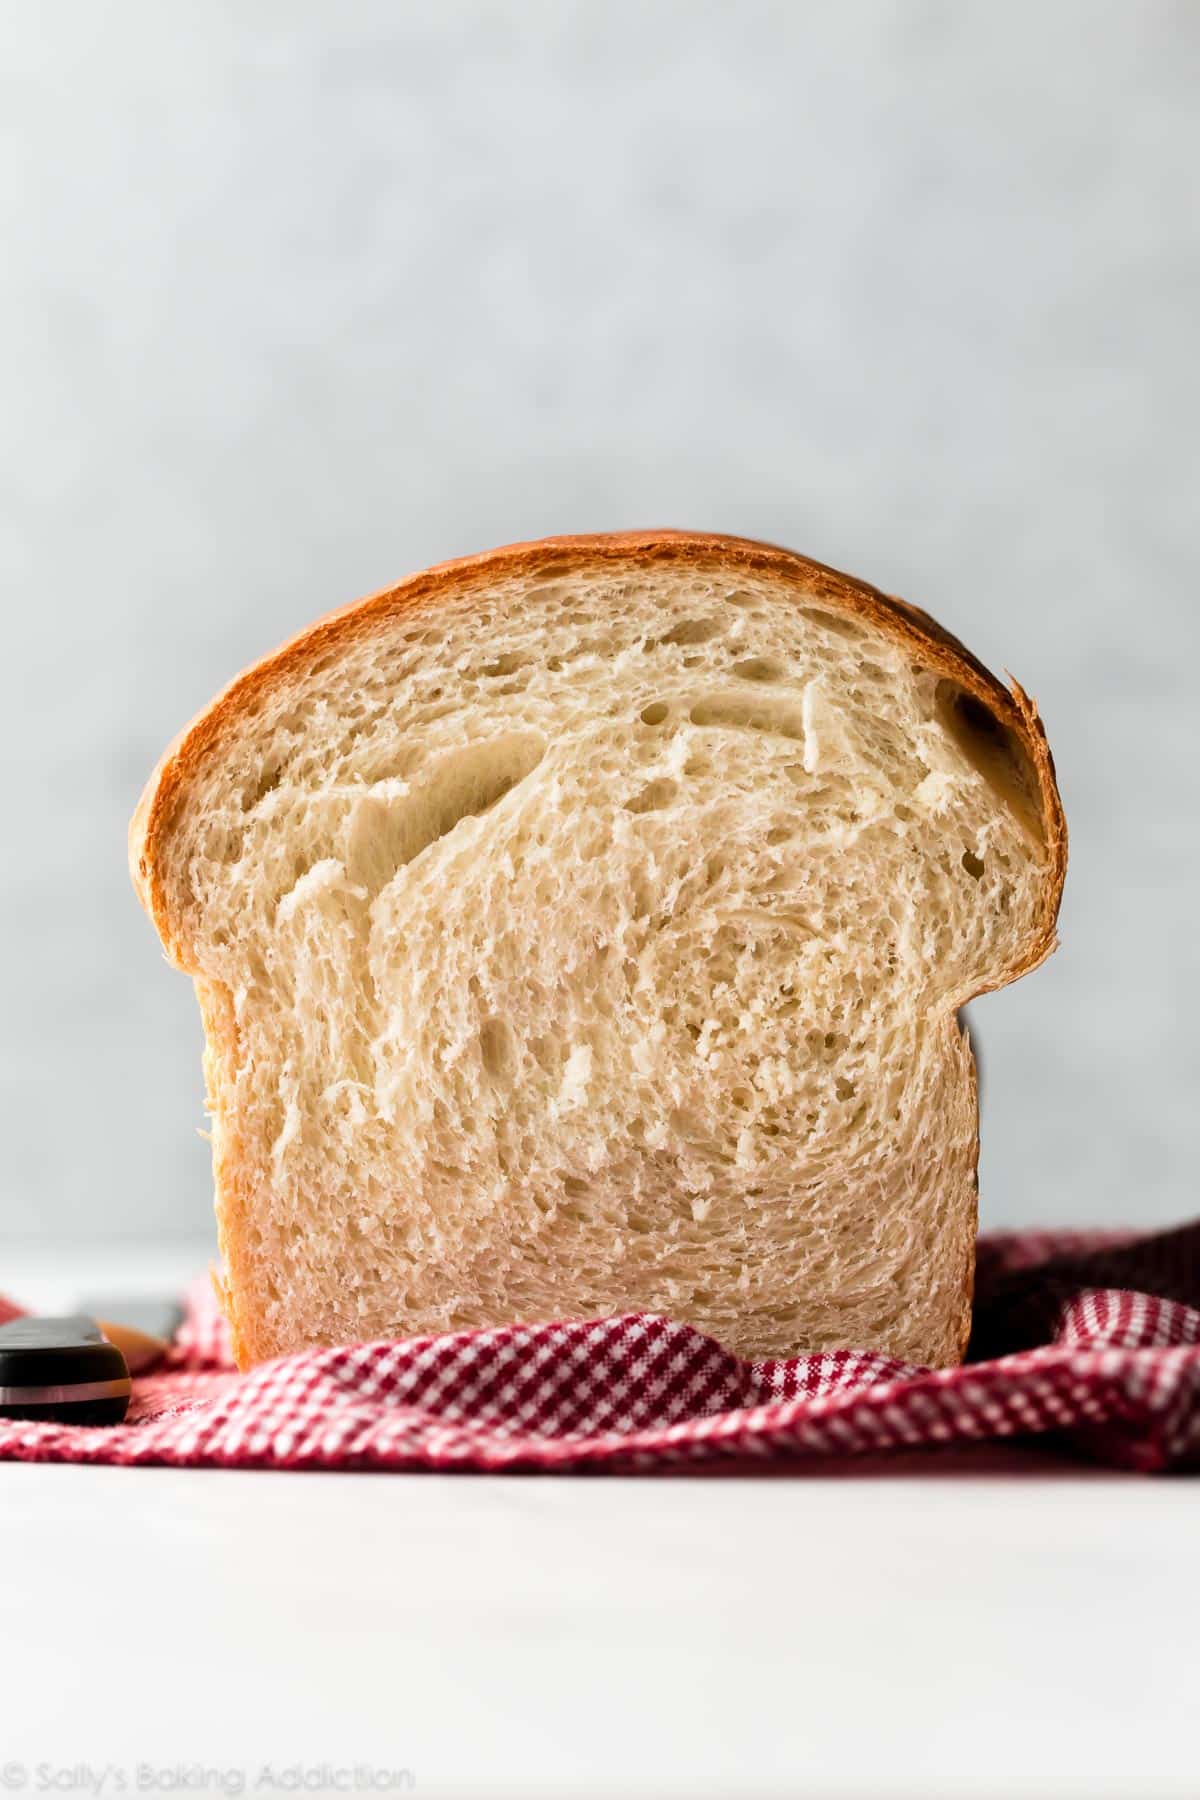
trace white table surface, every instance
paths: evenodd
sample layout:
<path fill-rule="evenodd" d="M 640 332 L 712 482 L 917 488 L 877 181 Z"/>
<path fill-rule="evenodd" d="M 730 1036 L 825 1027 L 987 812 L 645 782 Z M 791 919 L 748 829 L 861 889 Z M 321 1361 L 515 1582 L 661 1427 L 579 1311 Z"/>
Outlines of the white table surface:
<path fill-rule="evenodd" d="M 650 1478 L 288 1474 L 0 1465 L 4 1622 L 0 1639 L 0 1789 L 35 1792 L 256 1792 L 313 1791 L 499 1794 L 1156 1796 L 1200 1794 L 1200 1485 L 1111 1474 L 1038 1454 L 983 1451 L 824 1470 Z M 61 1306 L 84 1286 L 111 1285 L 118 1264 L 77 1273 L 8 1259 L 4 1286 L 42 1306 Z M 123 1257 L 122 1286 L 158 1285 L 173 1259 Z"/>

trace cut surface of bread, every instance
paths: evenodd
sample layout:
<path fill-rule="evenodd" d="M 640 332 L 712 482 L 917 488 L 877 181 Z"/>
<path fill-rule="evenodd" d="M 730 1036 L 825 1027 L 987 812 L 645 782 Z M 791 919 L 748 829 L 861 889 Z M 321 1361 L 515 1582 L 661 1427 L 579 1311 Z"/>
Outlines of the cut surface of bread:
<path fill-rule="evenodd" d="M 972 1054 L 956 1014 L 965 1000 L 1031 969 L 1054 948 L 1066 833 L 1044 732 L 1024 692 L 1008 691 L 923 613 L 801 557 L 745 540 L 656 532 L 525 544 L 441 567 L 327 618 L 238 679 L 169 749 L 144 796 L 130 832 L 133 878 L 172 959 L 194 978 L 203 1014 L 224 1294 L 242 1364 L 309 1344 L 645 1309 L 688 1320 L 748 1357 L 857 1346 L 936 1366 L 960 1359 L 969 1327 L 976 1215 L 977 1109 Z"/>

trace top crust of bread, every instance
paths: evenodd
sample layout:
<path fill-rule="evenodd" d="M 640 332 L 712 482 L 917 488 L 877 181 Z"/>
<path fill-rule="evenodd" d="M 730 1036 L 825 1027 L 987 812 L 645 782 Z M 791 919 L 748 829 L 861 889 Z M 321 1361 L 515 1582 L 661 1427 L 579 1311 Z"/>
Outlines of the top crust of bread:
<path fill-rule="evenodd" d="M 862 618 L 889 634 L 924 666 L 951 679 L 1018 736 L 1036 776 L 1048 865 L 1040 913 L 1019 961 L 989 979 L 977 992 L 1001 987 L 1039 965 L 1055 949 L 1057 919 L 1067 862 L 1067 830 L 1050 749 L 1035 703 L 1014 679 L 1011 692 L 956 638 L 921 609 L 825 565 L 777 546 L 742 538 L 665 529 L 558 537 L 519 543 L 437 565 L 379 593 L 330 612 L 239 676 L 177 736 L 160 760 L 139 802 L 129 830 L 129 857 L 134 886 L 173 963 L 191 973 L 188 948 L 168 904 L 159 852 L 191 780 L 219 745 L 223 734 L 265 692 L 320 655 L 369 634 L 386 620 L 423 610 L 511 575 L 553 579 L 585 569 L 625 565 L 632 571 L 674 565 L 698 570 L 752 573 L 778 584 L 780 595 L 822 603 Z"/>

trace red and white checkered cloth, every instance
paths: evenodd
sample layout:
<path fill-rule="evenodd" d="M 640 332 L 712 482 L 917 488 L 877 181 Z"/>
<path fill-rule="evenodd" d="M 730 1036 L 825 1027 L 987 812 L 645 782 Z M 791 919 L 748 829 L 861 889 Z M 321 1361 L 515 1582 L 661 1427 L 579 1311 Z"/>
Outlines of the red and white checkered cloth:
<path fill-rule="evenodd" d="M 237 1375 L 207 1282 L 197 1285 L 166 1368 L 137 1381 L 127 1422 L 111 1428 L 0 1420 L 0 1458 L 287 1469 L 545 1470 L 690 1466 L 709 1460 L 841 1456 L 1051 1434 L 1055 1440 L 1103 1461 L 1146 1471 L 1200 1467 L 1200 1222 L 1151 1237 L 1040 1233 L 981 1240 L 971 1361 L 942 1372 L 907 1365 L 863 1349 L 746 1364 L 690 1326 L 650 1315 L 461 1332 L 440 1337 L 366 1343 L 292 1354 Z"/>

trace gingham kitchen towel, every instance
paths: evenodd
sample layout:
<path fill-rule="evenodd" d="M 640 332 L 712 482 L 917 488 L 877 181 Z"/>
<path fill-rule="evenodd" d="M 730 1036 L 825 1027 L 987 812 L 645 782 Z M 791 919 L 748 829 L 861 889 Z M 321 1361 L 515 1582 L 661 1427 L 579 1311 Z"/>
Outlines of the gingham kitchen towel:
<path fill-rule="evenodd" d="M 1046 1233 L 981 1239 L 972 1355 L 964 1367 L 941 1372 L 904 1364 L 864 1349 L 747 1364 L 690 1326 L 649 1314 L 461 1332 L 438 1337 L 363 1343 L 292 1354 L 237 1375 L 208 1283 L 198 1284 L 166 1367 L 138 1381 L 126 1423 L 111 1428 L 0 1420 L 0 1457 L 29 1460 L 295 1469 L 545 1470 L 690 1466 L 707 1460 L 843 1456 L 1051 1434 L 1057 1442 L 1107 1462 L 1145 1471 L 1200 1467 L 1200 1229 L 1198 1224 L 1150 1237 Z"/>

